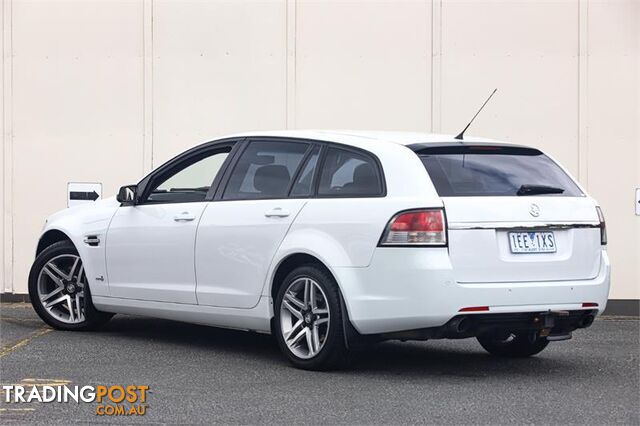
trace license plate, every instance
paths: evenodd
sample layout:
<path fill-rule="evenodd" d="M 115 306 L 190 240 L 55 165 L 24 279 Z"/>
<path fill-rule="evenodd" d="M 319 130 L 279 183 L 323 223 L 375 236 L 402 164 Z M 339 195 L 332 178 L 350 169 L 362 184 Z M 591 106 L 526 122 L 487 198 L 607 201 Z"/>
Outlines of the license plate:
<path fill-rule="evenodd" d="M 556 247 L 555 238 L 553 232 L 509 232 L 509 238 L 510 248 L 512 253 L 556 253 Z"/>

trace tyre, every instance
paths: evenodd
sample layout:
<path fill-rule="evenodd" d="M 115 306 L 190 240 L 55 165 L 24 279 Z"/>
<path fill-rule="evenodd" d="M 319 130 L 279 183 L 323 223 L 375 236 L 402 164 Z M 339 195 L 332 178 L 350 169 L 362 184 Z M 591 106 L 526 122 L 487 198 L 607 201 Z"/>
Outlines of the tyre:
<path fill-rule="evenodd" d="M 508 333 L 505 335 L 494 335 L 478 336 L 477 338 L 480 344 L 485 350 L 493 355 L 505 357 L 519 358 L 532 356 L 540 352 L 546 348 L 549 342 L 545 337 L 540 337 L 536 331 L 524 331 L 520 332 Z"/>
<path fill-rule="evenodd" d="M 69 241 L 62 241 L 51 245 L 42 251 L 37 257 L 31 269 L 29 276 L 29 294 L 31 302 L 36 312 L 44 322 L 56 329 L 63 330 L 76 330 L 80 331 L 96 329 L 108 321 L 114 315 L 96 310 L 92 303 L 89 288 L 81 259 L 73 244 Z"/>
<path fill-rule="evenodd" d="M 339 290 L 336 282 L 328 272 L 315 266 L 301 266 L 289 273 L 282 283 L 276 296 L 274 330 L 280 349 L 295 367 L 310 370 L 330 370 L 344 367 L 347 363 L 347 350 L 344 339 L 343 315 Z"/>

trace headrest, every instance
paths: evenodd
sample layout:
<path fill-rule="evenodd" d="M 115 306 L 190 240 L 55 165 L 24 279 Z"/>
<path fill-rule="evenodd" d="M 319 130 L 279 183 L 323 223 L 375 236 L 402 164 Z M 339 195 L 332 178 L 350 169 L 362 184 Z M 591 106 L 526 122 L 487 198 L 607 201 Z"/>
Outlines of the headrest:
<path fill-rule="evenodd" d="M 283 194 L 286 190 L 289 184 L 291 178 L 287 167 L 282 165 L 272 165 L 260 166 L 256 171 L 254 177 L 254 186 L 259 192 L 269 194 Z"/>
<path fill-rule="evenodd" d="M 376 173 L 373 167 L 368 163 L 364 163 L 357 166 L 354 171 L 353 180 L 354 185 L 359 186 L 374 186 L 377 182 Z"/>

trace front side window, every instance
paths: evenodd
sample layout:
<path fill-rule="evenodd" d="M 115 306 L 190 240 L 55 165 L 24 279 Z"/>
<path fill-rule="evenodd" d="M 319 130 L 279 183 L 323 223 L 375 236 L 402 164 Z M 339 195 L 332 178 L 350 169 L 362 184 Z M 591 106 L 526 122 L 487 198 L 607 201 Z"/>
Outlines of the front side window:
<path fill-rule="evenodd" d="M 323 196 L 380 196 L 383 192 L 381 178 L 375 163 L 372 158 L 361 153 L 330 147 L 327 151 L 320 178 L 318 191 L 318 195 Z"/>
<path fill-rule="evenodd" d="M 147 202 L 158 203 L 170 203 L 193 202 L 204 201 L 207 194 L 216 176 L 220 170 L 231 149 L 230 147 L 221 149 L 212 154 L 204 154 L 189 161 L 176 171 L 175 171 L 155 185 L 147 198 Z"/>
<path fill-rule="evenodd" d="M 254 141 L 249 144 L 242 154 L 234 168 L 222 198 L 226 200 L 259 199 L 286 198 L 293 177 L 301 163 L 309 145 L 305 143 L 291 142 Z"/>

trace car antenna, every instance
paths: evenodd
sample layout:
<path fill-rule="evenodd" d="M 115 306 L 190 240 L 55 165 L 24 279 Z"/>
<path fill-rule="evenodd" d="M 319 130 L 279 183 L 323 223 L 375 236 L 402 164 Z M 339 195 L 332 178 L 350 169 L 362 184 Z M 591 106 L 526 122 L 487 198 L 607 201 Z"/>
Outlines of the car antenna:
<path fill-rule="evenodd" d="M 457 140 L 463 140 L 463 137 L 465 132 L 469 127 L 488 102 L 491 98 L 495 93 L 496 93 L 497 89 L 496 87 L 494 90 L 482 105 L 478 111 L 476 113 L 471 120 L 467 125 L 455 138 Z"/>

